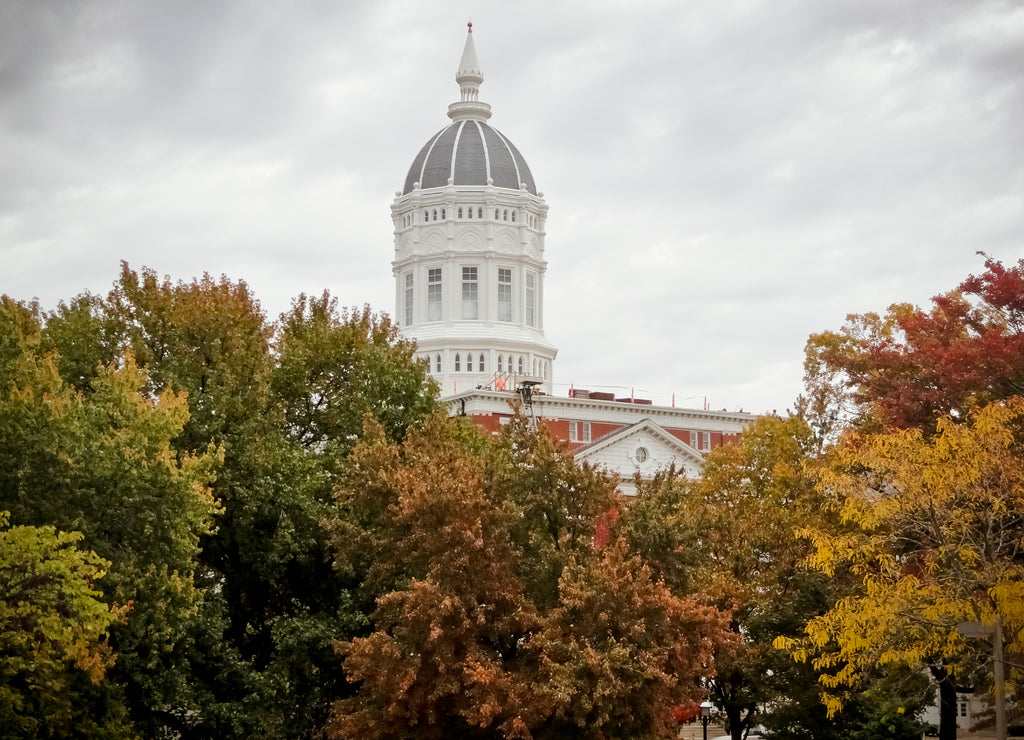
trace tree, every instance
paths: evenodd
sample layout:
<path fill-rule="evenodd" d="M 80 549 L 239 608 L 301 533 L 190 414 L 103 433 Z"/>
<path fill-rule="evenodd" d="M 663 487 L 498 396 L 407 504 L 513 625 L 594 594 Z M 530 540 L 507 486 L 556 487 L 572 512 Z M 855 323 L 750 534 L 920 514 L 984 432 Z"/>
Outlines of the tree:
<path fill-rule="evenodd" d="M 822 499 L 806 466 L 818 449 L 810 427 L 799 417 L 766 416 L 753 421 L 734 444 L 717 448 L 705 456 L 701 480 L 684 480 L 670 473 L 648 482 L 638 480 L 638 495 L 621 525 L 636 548 L 645 553 L 678 591 L 702 596 L 730 615 L 731 640 L 721 643 L 715 655 L 716 673 L 707 682 L 710 697 L 724 713 L 731 736 L 739 740 L 751 726 L 771 721 L 764 711 L 783 714 L 791 703 L 803 703 L 799 716 L 789 716 L 786 729 L 790 737 L 828 737 L 834 730 L 806 699 L 814 685 L 814 676 L 793 666 L 787 654 L 771 645 L 778 634 L 799 635 L 805 620 L 828 607 L 832 590 L 824 577 L 801 566 L 811 549 L 794 534 L 822 517 Z"/>
<path fill-rule="evenodd" d="M 423 418 L 435 409 L 436 386 L 429 377 L 423 364 L 414 359 L 414 342 L 400 338 L 397 328 L 386 315 L 373 314 L 367 305 L 361 310 L 339 311 L 336 300 L 326 293 L 317 298 L 300 295 L 280 318 L 275 341 L 278 359 L 271 386 L 282 403 L 289 435 L 305 447 L 337 456 L 349 450 L 361 434 L 365 415 L 370 414 L 381 423 L 391 439 L 401 440 L 408 424 Z"/>
<path fill-rule="evenodd" d="M 516 568 L 534 602 L 544 609 L 558 601 L 560 575 L 569 563 L 592 552 L 598 527 L 618 518 L 621 506 L 614 481 L 591 466 L 579 464 L 550 434 L 535 431 L 523 415 L 517 413 L 503 429 L 498 444 L 492 446 L 488 457 L 487 494 L 491 502 L 506 511 L 511 521 L 510 534 L 520 553 Z"/>
<path fill-rule="evenodd" d="M 338 495 L 350 518 L 334 525 L 341 557 L 354 547 L 369 550 L 367 582 L 376 591 L 393 586 L 377 598 L 372 633 L 344 645 L 345 667 L 350 679 L 362 683 L 358 694 L 337 703 L 327 732 L 334 737 L 386 738 L 519 735 L 526 729 L 521 714 L 531 712 L 526 695 L 513 676 L 526 637 L 537 625 L 537 617 L 512 569 L 514 550 L 507 535 L 508 521 L 484 496 L 482 460 L 446 429 L 447 420 L 436 416 L 421 430 L 410 432 L 401 448 L 386 440 L 382 427 L 374 424 L 354 453 Z"/>
<path fill-rule="evenodd" d="M 677 733 L 672 709 L 694 702 L 701 694 L 716 652 L 726 643 L 727 616 L 698 597 L 679 597 L 653 576 L 650 568 L 636 555 L 630 553 L 625 540 L 620 538 L 583 561 L 571 560 L 559 580 L 559 601 L 544 616 L 542 628 L 528 641 L 527 648 L 539 661 L 535 692 L 551 707 L 551 716 L 532 733 L 539 740 L 554 740 L 567 737 L 600 738 L 672 737 Z"/>
<path fill-rule="evenodd" d="M 377 600 L 370 633 L 344 644 L 345 668 L 359 692 L 335 704 L 328 732 L 331 737 L 621 738 L 667 732 L 672 707 L 693 699 L 712 648 L 722 636 L 721 616 L 716 610 L 673 596 L 622 540 L 602 546 L 593 537 L 612 500 L 610 481 L 592 470 L 575 465 L 570 454 L 517 418 L 497 440 L 488 440 L 459 420 L 436 417 L 408 433 L 401 444 L 389 442 L 378 425 L 356 447 L 338 490 L 343 515 L 333 524 L 339 565 L 360 573 L 365 589 Z"/>
<path fill-rule="evenodd" d="M 181 703 L 184 665 L 179 649 L 183 630 L 201 597 L 191 581 L 201 537 L 209 528 L 217 507 L 207 488 L 217 455 L 211 452 L 175 455 L 170 442 L 180 432 L 188 415 L 184 397 L 168 392 L 153 397 L 140 392 L 147 379 L 128 355 L 120 368 L 98 369 L 85 395 L 61 381 L 56 356 L 42 350 L 38 311 L 5 299 L 0 304 L 0 342 L 6 359 L 0 371 L 0 502 L 16 524 L 82 532 L 83 545 L 111 563 L 105 580 L 107 600 L 132 607 L 126 622 L 110 627 L 110 641 L 120 657 L 99 691 L 110 704 L 124 704 L 133 711 L 133 720 L 144 723 L 163 707 Z"/>
<path fill-rule="evenodd" d="M 8 526 L 8 513 L 0 512 L 0 709 L 0 732 L 5 737 L 110 737 L 126 734 L 122 717 L 92 713 L 83 698 L 82 685 L 98 684 L 113 661 L 113 653 L 105 640 L 109 628 L 129 610 L 104 603 L 94 585 L 110 564 L 92 553 L 78 549 L 81 533 L 58 532 L 51 527 Z"/>
<path fill-rule="evenodd" d="M 320 521 L 331 516 L 333 479 L 338 464 L 361 434 L 364 413 L 380 420 L 394 438 L 400 438 L 406 426 L 435 408 L 425 368 L 413 359 L 413 344 L 399 339 L 391 321 L 368 310 L 341 312 L 328 293 L 316 299 L 300 296 L 275 326 L 268 323 L 246 285 L 223 277 L 173 283 L 145 269 L 138 274 L 124 265 L 119 280 L 104 305 L 119 345 L 131 349 L 148 372 L 153 393 L 170 389 L 188 394 L 189 420 L 174 442 L 181 454 L 213 445 L 224 455 L 211 489 L 224 508 L 216 531 L 203 539 L 198 582 L 207 592 L 201 615 L 191 636 L 192 693 L 203 696 L 201 707 L 187 713 L 189 735 L 219 737 L 226 734 L 304 737 L 324 723 L 330 700 L 345 691 L 343 675 L 334 656 L 333 641 L 351 635 L 366 618 L 351 599 L 349 583 L 332 565 L 333 557 Z"/>
<path fill-rule="evenodd" d="M 1020 432 L 1024 414 L 1024 399 L 1015 397 L 974 410 L 968 423 L 958 424 L 951 417 L 940 418 L 935 435 L 930 438 L 917 428 L 874 434 L 847 433 L 821 473 L 821 487 L 836 495 L 842 519 L 851 525 L 850 532 L 830 533 L 811 528 L 806 531 L 816 549 L 812 562 L 827 575 L 845 565 L 861 580 L 861 592 L 838 601 L 827 613 L 808 622 L 808 641 L 781 640 L 779 645 L 795 648 L 796 657 L 807 659 L 811 647 L 824 651 L 813 659 L 830 691 L 826 698 L 832 714 L 842 706 L 844 688 L 855 687 L 867 669 L 894 664 L 929 664 L 944 690 L 942 701 L 956 700 L 953 679 L 973 665 L 974 649 L 956 629 L 959 622 L 1002 623 L 1009 651 L 1024 650 L 1024 565 L 1019 552 L 1024 533 L 1024 454 Z M 955 738 L 955 726 L 943 721 L 941 737 Z"/>
<path fill-rule="evenodd" d="M 972 409 L 999 399 L 1024 394 L 1024 258 L 1009 268 L 986 256 L 984 274 L 968 277 L 953 291 L 933 298 L 930 312 L 907 304 L 894 304 L 883 317 L 873 313 L 848 316 L 843 330 L 812 335 L 807 342 L 805 366 L 809 403 L 829 430 L 842 420 L 855 419 L 862 428 L 917 427 L 931 433 L 943 415 L 964 422 Z"/>
<path fill-rule="evenodd" d="M 367 309 L 339 312 L 334 298 L 299 298 L 277 324 L 268 323 L 246 284 L 223 277 L 177 282 L 123 265 L 114 289 L 104 298 L 83 294 L 45 315 L 35 304 L 0 303 L 0 503 L 11 510 L 15 523 L 46 524 L 83 531 L 86 544 L 111 562 L 106 595 L 134 605 L 128 620 L 110 631 L 120 656 L 103 686 L 130 710 L 137 729 L 146 735 L 179 734 L 194 737 L 307 737 L 325 723 L 330 702 L 348 690 L 332 644 L 358 633 L 373 606 L 356 603 L 352 581 L 336 568 L 322 521 L 333 514 L 332 488 L 338 465 L 360 437 L 365 413 L 381 421 L 391 438 L 401 439 L 407 427 L 435 409 L 434 391 L 411 343 L 401 340 L 390 320 Z"/>

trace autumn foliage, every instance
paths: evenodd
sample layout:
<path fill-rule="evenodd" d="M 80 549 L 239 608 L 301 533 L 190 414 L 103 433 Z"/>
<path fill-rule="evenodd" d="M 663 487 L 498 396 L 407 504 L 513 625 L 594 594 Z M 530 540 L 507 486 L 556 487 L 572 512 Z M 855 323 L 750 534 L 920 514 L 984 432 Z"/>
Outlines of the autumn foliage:
<path fill-rule="evenodd" d="M 338 738 L 520 737 L 524 738 L 669 736 L 673 708 L 698 696 L 716 644 L 724 637 L 724 616 L 698 599 L 676 597 L 620 539 L 596 549 L 593 535 L 609 506 L 617 506 L 608 480 L 575 463 L 547 437 L 516 420 L 497 443 L 485 442 L 453 421 L 435 418 L 396 445 L 371 428 L 353 454 L 353 465 L 338 491 L 344 514 L 332 525 L 343 564 L 366 560 L 365 585 L 377 594 L 371 633 L 342 645 L 346 672 L 359 686 L 358 693 L 337 703 L 327 733 Z M 555 577 L 551 592 L 527 581 L 535 574 Z"/>
<path fill-rule="evenodd" d="M 636 483 L 637 496 L 625 504 L 608 475 L 582 463 L 520 415 L 491 435 L 439 408 L 427 368 L 387 316 L 339 306 L 331 295 L 301 296 L 275 321 L 269 321 L 245 283 L 207 276 L 180 283 L 124 265 L 108 296 L 80 295 L 52 311 L 0 296 L 0 510 L 10 514 L 0 533 L 0 734 L 13 736 L 248 738 L 609 740 L 670 737 L 709 699 L 734 739 L 757 724 L 793 740 L 866 740 L 919 737 L 916 714 L 929 698 L 929 674 L 941 689 L 942 738 L 954 738 L 956 689 L 968 681 L 985 690 L 986 645 L 961 637 L 958 621 L 1002 624 L 1010 656 L 1024 653 L 1024 399 L 1024 260 L 1008 267 L 986 258 L 985 269 L 922 309 L 899 303 L 883 314 L 852 315 L 840 330 L 811 336 L 806 357 L 807 392 L 794 416 L 758 418 L 734 443 L 708 453 L 700 480 L 668 470 Z"/>
<path fill-rule="evenodd" d="M 1009 267 L 986 257 L 984 273 L 966 278 L 955 290 L 934 297 L 929 311 L 907 304 L 895 304 L 882 316 L 872 313 L 848 316 L 846 324 L 839 332 L 827 331 L 809 337 L 805 366 L 811 398 L 830 405 L 833 415 L 845 411 L 860 422 L 903 428 L 917 427 L 931 432 L 944 414 L 962 422 L 972 409 L 993 401 L 1024 393 L 1024 258 Z"/>

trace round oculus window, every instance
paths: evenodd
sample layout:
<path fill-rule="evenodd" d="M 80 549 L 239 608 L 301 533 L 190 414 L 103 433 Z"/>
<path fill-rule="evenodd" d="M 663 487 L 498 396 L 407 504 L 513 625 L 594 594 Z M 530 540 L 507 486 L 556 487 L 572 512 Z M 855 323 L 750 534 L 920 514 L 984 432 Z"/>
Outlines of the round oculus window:
<path fill-rule="evenodd" d="M 643 463 L 647 461 L 649 454 L 645 447 L 638 447 L 634 454 L 635 461 L 638 463 Z"/>

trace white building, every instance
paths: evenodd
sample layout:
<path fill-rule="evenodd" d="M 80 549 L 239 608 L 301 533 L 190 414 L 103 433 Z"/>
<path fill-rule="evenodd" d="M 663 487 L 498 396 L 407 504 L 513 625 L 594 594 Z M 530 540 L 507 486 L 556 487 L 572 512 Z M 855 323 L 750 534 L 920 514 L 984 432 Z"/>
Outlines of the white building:
<path fill-rule="evenodd" d="M 520 406 L 584 459 L 618 474 L 623 492 L 631 493 L 634 472 L 646 477 L 672 465 L 690 475 L 698 475 L 703 453 L 734 438 L 755 417 L 749 414 L 660 407 L 635 398 L 615 398 L 613 394 L 579 391 L 567 398 L 552 396 L 553 365 L 558 351 L 544 335 L 545 222 L 549 210 L 523 156 L 507 137 L 488 124 L 491 106 L 478 100 L 482 76 L 470 26 L 456 78 L 461 99 L 448 106 L 449 124 L 431 137 L 417 155 L 392 205 L 395 240 L 396 318 L 404 336 L 414 339 L 453 414 L 464 414 L 494 432 L 513 415 L 513 406 Z"/>
<path fill-rule="evenodd" d="M 479 100 L 479 87 L 483 80 L 470 29 L 456 77 L 462 98 L 448 107 L 449 124 L 428 140 L 412 163 L 403 188 L 392 205 L 395 239 L 396 316 L 405 336 L 414 337 L 444 395 L 491 383 L 508 374 L 539 379 L 542 388 L 550 393 L 553 362 L 558 350 L 546 339 L 543 330 L 544 232 L 547 207 L 525 160 L 509 139 L 488 124 L 491 106 Z"/>

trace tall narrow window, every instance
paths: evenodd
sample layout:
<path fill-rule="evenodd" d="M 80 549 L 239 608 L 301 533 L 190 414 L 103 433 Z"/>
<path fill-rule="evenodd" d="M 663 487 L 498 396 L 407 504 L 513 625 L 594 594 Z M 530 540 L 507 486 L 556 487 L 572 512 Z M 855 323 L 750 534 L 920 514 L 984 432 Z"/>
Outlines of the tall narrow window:
<path fill-rule="evenodd" d="M 468 210 L 468 218 L 471 219 L 473 218 L 473 209 L 474 208 L 470 207 L 466 210 Z"/>
<path fill-rule="evenodd" d="M 522 356 L 521 355 L 518 359 L 518 372 L 521 376 L 524 372 L 524 361 Z"/>
<path fill-rule="evenodd" d="M 527 272 L 525 276 L 525 320 L 527 325 L 533 327 L 537 327 L 536 304 L 536 273 L 531 272 Z"/>
<path fill-rule="evenodd" d="M 454 358 L 454 372 L 461 372 L 461 359 L 460 354 L 457 353 Z"/>
<path fill-rule="evenodd" d="M 503 372 L 503 356 L 499 353 L 497 357 L 497 370 L 499 374 Z"/>
<path fill-rule="evenodd" d="M 582 437 L 581 441 L 588 444 L 591 440 L 591 422 L 582 422 Z"/>
<path fill-rule="evenodd" d="M 457 216 L 459 219 L 463 218 L 463 208 L 459 207 L 457 212 Z"/>
<path fill-rule="evenodd" d="M 473 357 L 472 353 L 467 353 L 466 362 L 466 372 L 473 372 Z"/>
<path fill-rule="evenodd" d="M 479 306 L 478 295 L 478 276 L 476 267 L 462 267 L 462 319 L 477 319 L 479 315 L 478 306 Z"/>
<path fill-rule="evenodd" d="M 442 363 L 441 353 L 437 353 L 435 357 L 435 373 L 441 373 Z"/>
<path fill-rule="evenodd" d="M 575 443 L 579 441 L 579 435 L 578 422 L 570 421 L 569 424 L 569 442 Z"/>
<path fill-rule="evenodd" d="M 413 322 L 413 316 L 414 294 L 413 281 L 414 277 L 412 272 L 405 273 L 405 287 L 404 294 L 405 302 L 404 306 L 405 322 L 405 326 L 410 326 Z"/>
<path fill-rule="evenodd" d="M 442 318 L 442 272 L 441 268 L 430 268 L 428 271 L 428 321 L 440 321 Z"/>
<path fill-rule="evenodd" d="M 498 321 L 512 322 L 512 272 L 511 268 L 498 268 L 498 290 L 497 294 L 498 304 Z"/>
<path fill-rule="evenodd" d="M 479 356 L 479 363 L 478 368 L 480 372 L 486 372 L 485 363 L 485 357 L 482 352 Z"/>
<path fill-rule="evenodd" d="M 482 207 L 478 207 L 477 215 L 478 219 L 482 219 L 483 218 L 482 211 Z"/>

